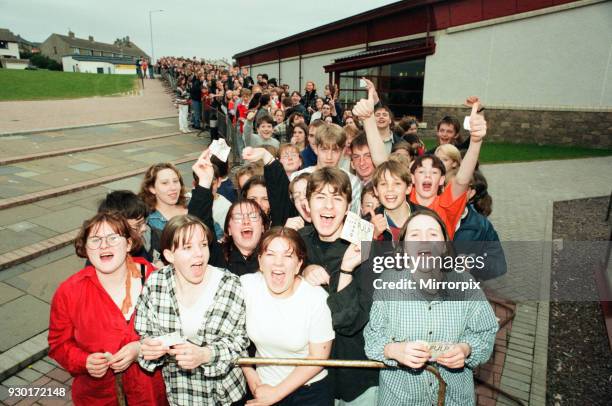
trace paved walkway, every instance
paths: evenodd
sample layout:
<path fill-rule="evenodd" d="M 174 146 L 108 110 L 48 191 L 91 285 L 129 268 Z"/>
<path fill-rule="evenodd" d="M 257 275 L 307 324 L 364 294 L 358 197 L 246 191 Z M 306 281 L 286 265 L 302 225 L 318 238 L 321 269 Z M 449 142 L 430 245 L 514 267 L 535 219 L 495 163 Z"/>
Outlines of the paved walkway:
<path fill-rule="evenodd" d="M 494 198 L 494 211 L 491 218 L 503 240 L 526 241 L 551 241 L 552 201 L 608 195 L 612 184 L 612 157 L 573 160 L 487 165 L 481 167 L 489 182 L 491 194 Z M 74 256 L 72 247 L 67 247 L 28 262 L 0 272 L 0 353 L 12 348 L 34 336 L 44 352 L 44 337 L 48 322 L 49 302 L 58 284 L 81 267 L 83 261 Z M 507 336 L 498 339 L 498 347 L 506 344 L 503 368 L 484 370 L 482 374 L 493 374 L 493 382 L 532 405 L 545 404 L 548 307 L 546 302 L 528 301 L 517 305 L 517 315 Z M 535 244 L 523 261 L 510 262 L 508 274 L 496 282 L 496 287 L 510 286 L 508 293 L 516 293 L 516 289 L 522 287 L 517 282 L 526 264 L 530 266 L 529 272 L 544 271 L 544 276 L 537 288 L 546 291 L 545 280 L 550 271 L 545 245 Z M 93 200 L 103 193 L 104 189 L 100 188 L 78 198 L 89 202 L 88 208 L 70 205 L 73 210 L 84 210 L 80 213 L 70 214 L 81 220 L 91 212 Z M 133 189 L 138 185 L 139 179 L 132 178 L 113 186 Z M 487 391 L 480 391 L 479 404 L 494 404 Z M 3 381 L 0 387 L 0 401 L 7 385 L 12 382 Z M 185 165 L 180 169 L 189 178 L 189 166 Z M 17 207 L 11 216 L 21 216 Z M 497 404 L 512 404 L 499 398 Z M 54 206 L 66 205 L 59 200 Z M 2 366 L 2 354 L 0 354 L 0 369 Z M 28 346 L 20 344 L 26 351 Z M 70 203 L 72 197 L 66 197 Z"/>
<path fill-rule="evenodd" d="M 0 102 L 0 133 L 10 133 L 43 129 L 137 120 L 174 116 L 178 116 L 177 110 L 173 105 L 169 96 L 165 92 L 160 80 L 145 80 L 145 88 L 137 95 L 102 97 L 62 100 L 34 101 L 18 101 Z"/>

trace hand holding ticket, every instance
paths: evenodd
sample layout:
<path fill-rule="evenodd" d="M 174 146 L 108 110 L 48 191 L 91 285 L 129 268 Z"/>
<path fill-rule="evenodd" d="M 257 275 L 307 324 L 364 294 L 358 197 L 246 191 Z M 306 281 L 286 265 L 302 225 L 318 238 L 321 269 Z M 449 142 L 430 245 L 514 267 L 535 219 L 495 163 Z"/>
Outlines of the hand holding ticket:
<path fill-rule="evenodd" d="M 430 352 L 432 361 L 436 359 L 440 356 L 448 352 L 455 344 L 451 342 L 427 342 L 427 346 Z"/>
<path fill-rule="evenodd" d="M 171 333 L 158 337 L 155 338 L 155 340 L 160 341 L 164 347 L 171 347 L 178 344 L 182 344 L 186 342 L 186 341 L 179 333 L 175 331 L 175 332 Z"/>
<path fill-rule="evenodd" d="M 212 142 L 209 147 L 210 152 L 224 162 L 226 162 L 231 149 L 227 144 L 224 139 L 217 139 Z"/>
<path fill-rule="evenodd" d="M 360 247 L 362 242 L 368 242 L 372 241 L 374 230 L 374 225 L 368 221 L 362 219 L 356 214 L 352 212 L 348 212 L 344 224 L 341 235 L 341 238 L 350 242 Z"/>

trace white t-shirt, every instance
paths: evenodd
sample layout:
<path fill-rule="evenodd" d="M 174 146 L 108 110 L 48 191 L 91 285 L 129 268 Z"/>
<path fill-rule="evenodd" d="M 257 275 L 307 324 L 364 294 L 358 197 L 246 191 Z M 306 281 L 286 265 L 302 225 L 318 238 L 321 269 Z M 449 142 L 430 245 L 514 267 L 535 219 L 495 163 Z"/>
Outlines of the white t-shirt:
<path fill-rule="evenodd" d="M 221 280 L 223 276 L 223 271 L 219 268 L 208 265 L 206 271 L 211 273 L 205 277 L 208 279 L 200 297 L 192 306 L 186 307 L 178 301 L 182 331 L 185 338 L 196 337 L 198 331 L 204 322 L 204 316 L 208 310 L 212 305 Z"/>
<path fill-rule="evenodd" d="M 309 343 L 323 343 L 334 339 L 335 335 L 332 325 L 331 313 L 326 301 L 328 294 L 320 287 L 315 287 L 302 280 L 291 297 L 283 298 L 274 297 L 268 290 L 265 280 L 261 271 L 251 274 L 247 274 L 240 277 L 244 294 L 246 306 L 246 314 L 247 334 L 256 347 L 258 357 L 293 358 L 306 358 L 309 353 Z M 296 367 L 290 366 L 258 366 L 256 370 L 263 383 L 274 386 L 282 382 L 292 371 Z M 328 375 L 325 369 L 306 383 L 308 384 L 319 381 Z"/>

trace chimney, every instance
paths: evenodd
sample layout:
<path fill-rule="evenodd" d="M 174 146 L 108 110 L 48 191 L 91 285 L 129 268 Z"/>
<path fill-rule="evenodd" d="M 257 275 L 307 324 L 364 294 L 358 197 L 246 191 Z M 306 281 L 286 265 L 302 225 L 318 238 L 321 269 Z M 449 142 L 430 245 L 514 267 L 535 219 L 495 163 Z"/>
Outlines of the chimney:
<path fill-rule="evenodd" d="M 88 38 L 90 42 L 93 42 L 94 41 L 94 37 L 90 35 Z"/>
<path fill-rule="evenodd" d="M 75 36 L 74 32 L 73 32 L 69 30 L 68 35 L 70 38 L 75 38 Z"/>

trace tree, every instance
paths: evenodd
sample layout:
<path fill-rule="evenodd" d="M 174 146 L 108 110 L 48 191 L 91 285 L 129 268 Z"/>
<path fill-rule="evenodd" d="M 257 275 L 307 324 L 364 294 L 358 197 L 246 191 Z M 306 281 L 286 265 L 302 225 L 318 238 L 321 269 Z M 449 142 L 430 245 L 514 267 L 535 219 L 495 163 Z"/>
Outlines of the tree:
<path fill-rule="evenodd" d="M 57 71 L 62 71 L 62 65 L 56 61 L 43 54 L 32 54 L 29 59 L 31 64 L 39 68 Z"/>

